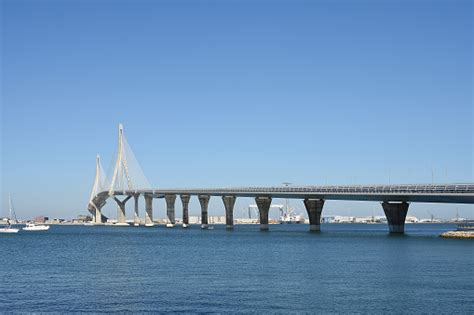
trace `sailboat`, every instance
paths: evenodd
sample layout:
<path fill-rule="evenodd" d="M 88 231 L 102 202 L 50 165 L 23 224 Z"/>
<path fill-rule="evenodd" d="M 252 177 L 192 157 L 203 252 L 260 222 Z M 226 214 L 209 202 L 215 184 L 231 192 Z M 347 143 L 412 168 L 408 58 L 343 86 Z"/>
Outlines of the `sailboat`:
<path fill-rule="evenodd" d="M 12 228 L 12 226 L 10 222 L 11 219 L 12 221 L 12 213 L 14 212 L 13 207 L 12 201 L 11 200 L 11 196 L 9 196 L 9 217 L 7 220 L 7 225 L 2 228 L 0 228 L 0 233 L 18 233 L 20 229 L 16 228 Z"/>

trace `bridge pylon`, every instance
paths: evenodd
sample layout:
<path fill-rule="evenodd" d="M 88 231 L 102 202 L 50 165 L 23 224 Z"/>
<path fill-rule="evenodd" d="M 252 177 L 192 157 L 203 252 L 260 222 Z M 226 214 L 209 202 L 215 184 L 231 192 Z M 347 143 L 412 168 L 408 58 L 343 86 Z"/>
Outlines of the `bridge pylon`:
<path fill-rule="evenodd" d="M 150 189 L 150 185 L 148 181 L 124 135 L 124 128 L 122 124 L 119 124 L 118 129 L 118 137 L 117 152 L 112 172 L 108 174 L 108 181 L 110 185 L 108 189 L 110 197 L 117 192 L 121 192 L 118 194 L 125 194 L 126 191 L 130 191 Z"/>
<path fill-rule="evenodd" d="M 107 189 L 108 195 L 116 201 L 118 206 L 118 215 L 117 219 L 119 223 L 124 224 L 126 220 L 125 209 L 125 204 L 132 194 L 135 198 L 135 209 L 134 222 L 137 223 L 138 211 L 138 200 L 140 193 L 136 192 L 139 190 L 149 189 L 150 187 L 149 183 L 125 138 L 123 125 L 119 123 L 118 130 L 118 138 L 117 153 L 113 167 L 113 171 L 109 173 L 110 185 Z M 122 200 L 118 199 L 117 195 L 127 196 Z"/>
<path fill-rule="evenodd" d="M 113 195 L 115 190 L 122 190 L 125 195 L 125 189 L 134 190 L 127 162 L 127 158 L 125 153 L 124 144 L 123 125 L 119 123 L 118 132 L 118 142 L 117 157 L 111 181 L 110 185 L 109 194 L 111 196 Z M 115 189 L 117 184 L 119 189 Z"/>
<path fill-rule="evenodd" d="M 89 212 L 92 214 L 94 223 L 98 224 L 99 223 L 103 223 L 106 219 L 101 212 L 101 208 L 105 205 L 106 201 L 96 204 L 95 197 L 96 195 L 105 189 L 105 177 L 103 169 L 101 163 L 101 159 L 99 153 L 96 157 L 96 169 L 94 181 L 91 193 L 89 200 L 88 207 Z"/>

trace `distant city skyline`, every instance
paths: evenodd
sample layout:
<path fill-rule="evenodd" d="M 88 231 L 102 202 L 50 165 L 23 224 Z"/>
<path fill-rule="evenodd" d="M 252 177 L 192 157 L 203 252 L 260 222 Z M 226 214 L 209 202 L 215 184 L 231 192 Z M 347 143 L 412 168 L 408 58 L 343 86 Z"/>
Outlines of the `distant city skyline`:
<path fill-rule="evenodd" d="M 410 1 L 401 6 L 398 1 L 368 2 L 281 1 L 223 2 L 119 1 L 20 1 L 4 0 L 1 4 L 2 23 L 1 165 L 1 215 L 7 214 L 9 193 L 13 196 L 18 218 L 31 218 L 38 215 L 72 218 L 85 213 L 95 169 L 95 155 L 101 154 L 105 169 L 114 158 L 117 125 L 123 122 L 127 138 L 150 183 L 157 187 L 277 186 L 286 181 L 299 185 L 322 185 L 454 182 L 472 182 L 474 169 L 472 71 L 472 5 L 470 1 Z M 409 214 L 428 219 L 430 213 L 439 218 L 474 217 L 474 205 L 411 204 Z M 360 216 L 383 214 L 381 206 L 373 202 L 345 202 L 327 201 L 322 216 L 333 214 Z M 224 214 L 220 198 L 210 198 L 209 215 Z M 165 201 L 155 201 L 155 217 L 164 217 Z M 239 198 L 235 207 L 236 216 L 253 200 Z M 190 215 L 200 215 L 197 198 L 190 202 Z M 103 213 L 115 217 L 115 205 L 109 202 Z M 304 212 L 303 202 L 295 200 L 291 203 Z M 177 201 L 177 216 L 181 204 Z"/>

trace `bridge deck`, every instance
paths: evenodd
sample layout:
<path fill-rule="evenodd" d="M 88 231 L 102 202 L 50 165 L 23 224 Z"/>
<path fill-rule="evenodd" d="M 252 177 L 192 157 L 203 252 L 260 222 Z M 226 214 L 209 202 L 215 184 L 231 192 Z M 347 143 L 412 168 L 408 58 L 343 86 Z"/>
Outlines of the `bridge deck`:
<path fill-rule="evenodd" d="M 185 195 L 203 195 L 220 196 L 231 195 L 239 197 L 246 197 L 269 196 L 276 198 L 293 198 L 297 199 L 312 198 L 331 200 L 350 200 L 373 201 L 401 201 L 416 202 L 439 203 L 466 203 L 470 204 L 474 203 L 474 184 L 425 184 L 421 185 L 359 185 L 337 186 L 303 186 L 281 187 L 246 187 L 224 188 L 203 188 L 199 189 L 193 188 L 186 189 L 182 188 L 176 189 L 150 189 L 136 190 L 114 191 L 114 195 L 120 195 L 147 194 L 159 198 L 168 194 Z M 109 197 L 109 192 L 104 190 L 95 197 L 104 200 Z"/>

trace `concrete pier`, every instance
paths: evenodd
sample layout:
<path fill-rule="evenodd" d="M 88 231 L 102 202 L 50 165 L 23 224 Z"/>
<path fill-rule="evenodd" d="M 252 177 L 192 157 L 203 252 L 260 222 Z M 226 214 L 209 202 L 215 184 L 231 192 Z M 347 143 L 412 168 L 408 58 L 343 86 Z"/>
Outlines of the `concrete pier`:
<path fill-rule="evenodd" d="M 404 233 L 405 219 L 408 211 L 409 203 L 405 202 L 383 202 L 382 205 L 384 211 L 389 225 L 389 229 L 390 233 Z"/>
<path fill-rule="evenodd" d="M 126 222 L 125 206 L 127 201 L 133 196 L 131 195 L 130 195 L 125 198 L 125 199 L 121 201 L 117 198 L 114 195 L 114 200 L 115 200 L 118 206 L 117 209 L 117 223 L 120 224 L 125 224 Z"/>
<path fill-rule="evenodd" d="M 260 224 L 260 230 L 267 230 L 269 229 L 268 224 L 268 218 L 269 210 L 271 205 L 272 199 L 271 197 L 256 197 L 255 199 L 257 206 L 259 210 Z"/>
<path fill-rule="evenodd" d="M 95 210 L 94 212 L 93 219 L 94 224 L 101 224 L 105 222 L 104 217 L 101 212 L 102 207 L 106 204 L 104 203 L 103 202 L 100 206 L 96 206 L 96 205 L 93 206 Z"/>
<path fill-rule="evenodd" d="M 175 205 L 176 195 L 172 194 L 174 195 L 165 195 L 165 198 L 167 206 L 167 216 L 171 224 L 175 225 Z"/>
<path fill-rule="evenodd" d="M 139 211 L 139 207 L 138 203 L 139 199 L 139 194 L 135 194 L 137 195 L 134 195 L 134 224 L 136 225 L 140 224 Z"/>
<path fill-rule="evenodd" d="M 324 200 L 322 199 L 311 199 L 305 198 L 304 203 L 309 218 L 310 224 L 310 231 L 320 231 L 320 229 L 321 215 L 324 204 Z"/>
<path fill-rule="evenodd" d="M 101 209 L 100 209 L 96 207 L 95 209 L 95 213 L 93 218 L 93 222 L 96 224 L 100 224 L 102 223 L 101 220 Z"/>
<path fill-rule="evenodd" d="M 180 197 L 182 204 L 182 211 L 183 215 L 182 219 L 183 221 L 183 225 L 189 225 L 189 212 L 188 207 L 189 205 L 190 195 L 180 195 Z"/>
<path fill-rule="evenodd" d="M 225 207 L 226 217 L 226 228 L 229 229 L 233 229 L 234 224 L 233 215 L 233 211 L 236 199 L 236 197 L 234 196 L 223 196 L 222 199 Z"/>
<path fill-rule="evenodd" d="M 208 226 L 208 205 L 210 197 L 209 195 L 199 195 L 198 197 L 201 207 L 201 228 L 207 228 Z"/>
<path fill-rule="evenodd" d="M 145 194 L 144 196 L 145 200 L 145 206 L 146 204 L 145 211 L 145 226 L 152 226 L 154 225 L 153 218 L 153 197 L 149 195 Z"/>

